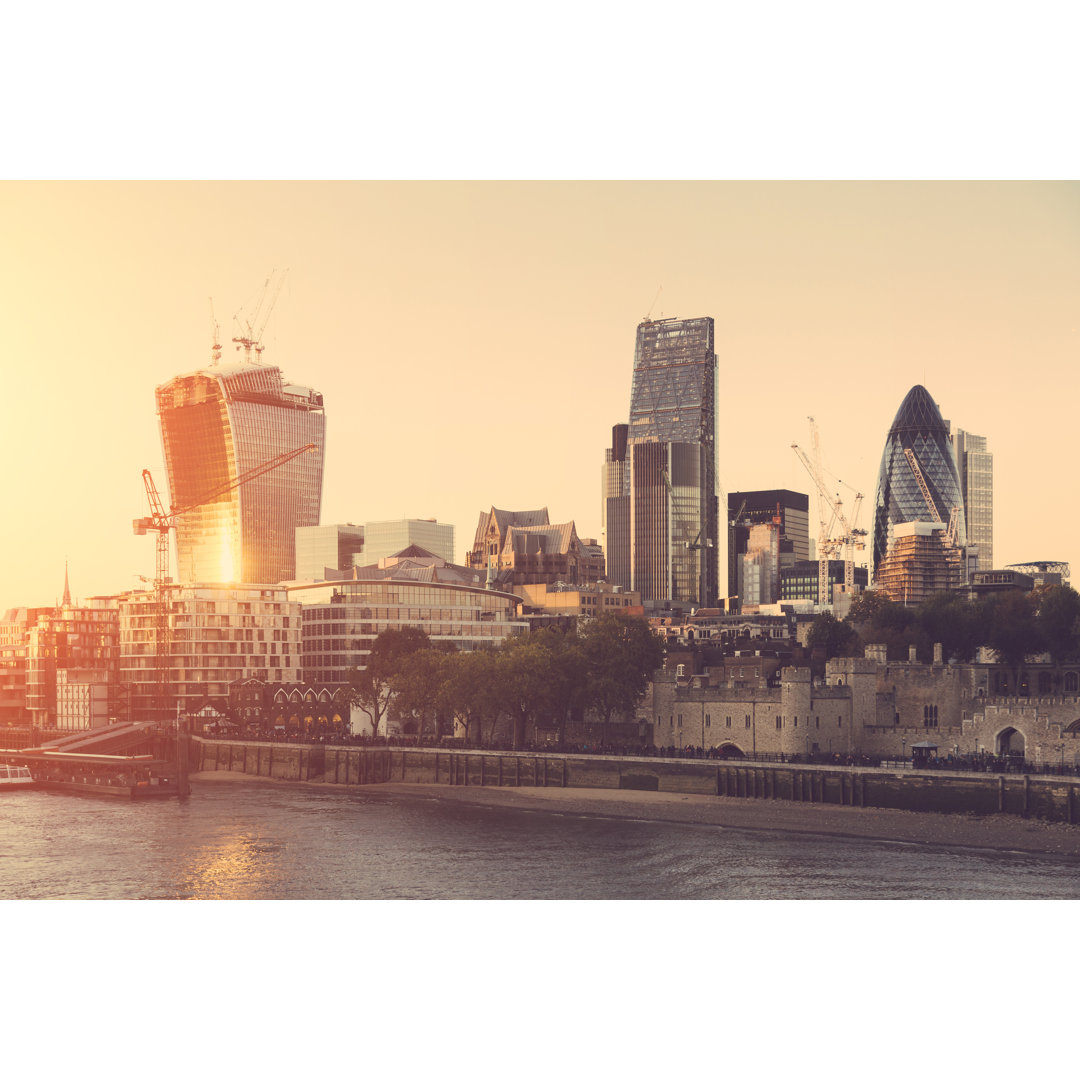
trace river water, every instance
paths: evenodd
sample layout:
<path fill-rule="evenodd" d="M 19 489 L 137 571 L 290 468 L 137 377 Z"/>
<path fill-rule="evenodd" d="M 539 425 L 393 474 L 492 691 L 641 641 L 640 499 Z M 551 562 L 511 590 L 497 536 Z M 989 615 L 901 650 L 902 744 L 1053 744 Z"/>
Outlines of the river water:
<path fill-rule="evenodd" d="M 194 781 L 191 799 L 124 802 L 37 791 L 5 794 L 0 799 L 0 899 L 70 898 L 89 899 L 974 899 L 1080 898 L 1080 862 L 1076 859 L 738 829 L 607 818 L 548 810 L 470 806 L 427 795 L 332 790 L 263 784 Z"/>

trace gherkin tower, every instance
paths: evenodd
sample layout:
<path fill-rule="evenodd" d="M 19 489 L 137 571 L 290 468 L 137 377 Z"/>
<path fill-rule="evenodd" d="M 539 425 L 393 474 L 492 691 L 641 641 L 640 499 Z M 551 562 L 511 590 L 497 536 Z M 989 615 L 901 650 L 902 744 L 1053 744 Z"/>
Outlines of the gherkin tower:
<path fill-rule="evenodd" d="M 912 452 L 937 511 L 936 518 L 948 524 L 953 508 L 960 508 L 956 543 L 960 548 L 966 546 L 962 493 L 948 426 L 934 400 L 923 386 L 917 384 L 906 395 L 888 432 L 880 466 L 874 505 L 873 563 L 875 574 L 890 547 L 894 526 L 902 522 L 935 520 L 906 451 Z"/>

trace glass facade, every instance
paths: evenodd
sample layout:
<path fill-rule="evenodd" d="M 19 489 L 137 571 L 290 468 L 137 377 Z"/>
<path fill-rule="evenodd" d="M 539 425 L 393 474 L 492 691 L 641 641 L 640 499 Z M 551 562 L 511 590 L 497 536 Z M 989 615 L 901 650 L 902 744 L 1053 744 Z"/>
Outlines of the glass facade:
<path fill-rule="evenodd" d="M 303 678 L 308 682 L 334 686 L 345 684 L 350 667 L 363 668 L 373 640 L 385 630 L 414 627 L 424 631 L 433 642 L 446 642 L 463 651 L 495 645 L 512 635 L 527 630 L 527 623 L 517 615 L 521 597 L 486 589 L 401 578 L 290 586 L 289 597 L 302 603 L 303 649 Z"/>
<path fill-rule="evenodd" d="M 157 388 L 156 395 L 172 507 L 193 506 L 176 521 L 177 576 L 180 582 L 223 582 L 274 583 L 295 577 L 295 528 L 319 524 L 325 439 L 325 419 L 321 395 L 310 389 L 286 384 L 278 367 L 253 363 L 214 366 L 176 378 Z M 204 502 L 215 490 L 279 455 L 309 443 L 317 448 L 208 502 Z"/>
<path fill-rule="evenodd" d="M 413 545 L 421 547 L 449 563 L 454 563 L 454 527 L 429 519 L 403 519 L 365 523 L 364 530 L 365 547 L 363 565 L 375 565 L 380 559 L 392 556 Z"/>
<path fill-rule="evenodd" d="M 325 569 L 330 568 L 343 572 L 349 571 L 355 565 L 363 565 L 364 535 L 364 526 L 346 525 L 302 526 L 295 529 L 296 560 L 295 575 L 296 580 L 323 580 Z"/>
<path fill-rule="evenodd" d="M 917 385 L 911 389 L 903 401 L 889 430 L 881 461 L 875 496 L 873 555 L 875 577 L 892 543 L 894 526 L 904 522 L 934 520 L 906 452 L 912 451 L 936 508 L 939 520 L 948 523 L 953 509 L 964 506 L 949 429 L 933 399 L 924 387 Z M 967 544 L 965 523 L 961 512 L 955 546 L 962 548 Z"/>
<path fill-rule="evenodd" d="M 624 477 L 630 519 L 626 531 L 630 546 L 628 556 L 615 550 L 614 535 L 609 535 L 608 566 L 629 565 L 631 588 L 640 592 L 645 601 L 671 601 L 702 605 L 714 603 L 718 592 L 718 510 L 715 455 L 716 367 L 713 319 L 644 321 L 637 330 Z M 605 513 L 617 518 L 617 506 L 608 502 Z"/>
<path fill-rule="evenodd" d="M 988 451 L 986 438 L 958 429 L 956 433 L 956 456 L 963 499 L 968 543 L 978 545 L 977 564 L 979 570 L 993 570 L 993 454 Z"/>

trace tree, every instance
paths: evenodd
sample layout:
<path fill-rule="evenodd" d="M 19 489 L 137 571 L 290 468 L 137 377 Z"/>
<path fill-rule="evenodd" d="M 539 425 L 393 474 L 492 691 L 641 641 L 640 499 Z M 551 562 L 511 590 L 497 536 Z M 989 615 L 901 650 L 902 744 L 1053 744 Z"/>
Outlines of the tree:
<path fill-rule="evenodd" d="M 410 715 L 416 719 L 418 739 L 422 743 L 426 724 L 429 719 L 436 739 L 443 731 L 443 720 L 447 713 L 445 690 L 450 661 L 448 657 L 453 651 L 452 647 L 448 649 L 434 647 L 418 650 L 409 656 L 408 663 L 400 665 L 391 679 L 391 688 L 397 709 L 404 715 Z"/>
<path fill-rule="evenodd" d="M 564 632 L 550 628 L 510 638 L 505 641 L 498 655 L 498 681 L 504 709 L 512 719 L 512 746 L 517 749 L 525 740 L 530 720 L 535 733 L 536 721 L 548 704 L 550 688 L 558 677 L 558 656 L 567 636 Z"/>
<path fill-rule="evenodd" d="M 823 649 L 826 660 L 839 656 L 857 655 L 861 644 L 859 635 L 852 625 L 838 620 L 831 613 L 825 612 L 815 617 L 807 636 L 807 645 L 812 649 Z"/>
<path fill-rule="evenodd" d="M 994 650 L 1000 662 L 1013 669 L 1017 692 L 1021 684 L 1023 666 L 1027 658 L 1043 651 L 1045 646 L 1035 614 L 1035 603 L 1033 595 L 1014 592 L 1008 592 L 988 599 L 981 607 L 981 618 L 983 627 L 982 642 Z"/>
<path fill-rule="evenodd" d="M 367 714 L 372 721 L 372 735 L 378 735 L 380 722 L 387 712 L 394 697 L 394 679 L 403 668 L 406 660 L 417 652 L 430 647 L 430 640 L 424 632 L 413 627 L 382 631 L 373 643 L 364 669 L 351 669 L 348 674 L 349 687 L 348 702 Z"/>
<path fill-rule="evenodd" d="M 1068 585 L 1053 585 L 1036 590 L 1033 597 L 1037 624 L 1045 647 L 1050 653 L 1052 662 L 1058 667 L 1062 662 L 1076 659 L 1080 652 L 1080 595 Z"/>
<path fill-rule="evenodd" d="M 456 653 L 448 658 L 443 700 L 455 719 L 464 729 L 466 742 L 483 743 L 484 720 L 491 719 L 493 727 L 498 718 L 501 704 L 497 678 L 498 664 L 496 650 L 489 648 L 483 648 L 475 651 Z"/>
<path fill-rule="evenodd" d="M 977 606 L 963 596 L 955 593 L 940 593 L 930 597 L 917 607 L 915 613 L 915 622 L 920 638 L 920 652 L 925 652 L 924 660 L 931 660 L 933 644 L 942 644 L 943 659 L 967 662 L 973 659 L 983 633 Z"/>
<path fill-rule="evenodd" d="M 629 713 L 642 698 L 655 672 L 664 662 L 664 646 L 645 620 L 639 617 L 606 614 L 587 623 L 582 638 L 582 646 L 587 666 L 586 701 L 601 718 L 601 747 L 606 746 L 608 724 L 613 715 Z"/>

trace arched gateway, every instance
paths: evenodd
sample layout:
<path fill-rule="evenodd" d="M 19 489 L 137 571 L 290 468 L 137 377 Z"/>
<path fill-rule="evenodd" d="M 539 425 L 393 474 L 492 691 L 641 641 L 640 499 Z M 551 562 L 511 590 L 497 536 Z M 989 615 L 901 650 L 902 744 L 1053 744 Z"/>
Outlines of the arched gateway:
<path fill-rule="evenodd" d="M 1025 740 L 1023 734 L 1015 728 L 1010 726 L 1003 729 L 995 735 L 995 753 L 1004 756 L 1016 756 L 1023 757 L 1025 752 Z"/>

